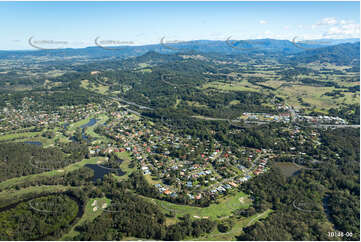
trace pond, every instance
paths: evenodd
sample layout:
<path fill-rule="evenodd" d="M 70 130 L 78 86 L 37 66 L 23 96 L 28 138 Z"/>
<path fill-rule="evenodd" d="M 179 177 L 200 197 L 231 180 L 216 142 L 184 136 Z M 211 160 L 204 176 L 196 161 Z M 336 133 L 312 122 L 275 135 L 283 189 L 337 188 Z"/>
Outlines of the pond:
<path fill-rule="evenodd" d="M 107 168 L 103 166 L 100 164 L 86 164 L 85 167 L 87 167 L 93 170 L 94 171 L 93 182 L 96 182 L 97 179 L 103 179 L 104 175 L 108 174 L 109 173 L 113 173 L 117 175 L 118 176 L 122 176 L 126 174 L 126 172 L 123 172 L 120 168 L 116 169 Z M 121 160 L 117 160 L 121 163 L 123 161 Z"/>
<path fill-rule="evenodd" d="M 79 127 L 83 129 L 87 127 L 93 126 L 98 120 L 94 118 L 91 118 L 89 122 Z"/>
<path fill-rule="evenodd" d="M 37 146 L 42 146 L 42 142 L 36 141 L 24 141 L 24 143 L 28 144 L 39 145 Z"/>
<path fill-rule="evenodd" d="M 89 122 L 79 127 L 82 129 L 82 139 L 87 140 L 85 141 L 90 142 L 89 137 L 85 135 L 85 128 L 95 125 L 98 120 L 94 118 L 91 118 Z M 76 140 L 74 136 L 70 138 L 71 141 L 76 142 Z"/>

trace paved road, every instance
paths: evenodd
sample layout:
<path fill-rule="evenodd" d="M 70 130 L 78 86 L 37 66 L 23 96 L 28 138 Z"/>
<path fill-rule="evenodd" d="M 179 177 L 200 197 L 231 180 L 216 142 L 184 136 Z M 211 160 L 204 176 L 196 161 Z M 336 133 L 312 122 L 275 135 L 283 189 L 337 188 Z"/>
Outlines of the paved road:
<path fill-rule="evenodd" d="M 324 124 L 321 124 L 317 125 L 307 125 L 304 127 L 322 128 L 360 128 L 360 125 L 334 125 Z M 233 120 L 221 118 L 206 117 L 200 116 L 191 116 L 191 117 L 205 120 L 218 121 L 225 121 L 237 123 L 237 122 L 240 123 L 240 120 Z M 270 122 L 254 121 L 246 121 L 243 123 L 248 124 L 253 124 L 260 125 L 265 124 Z"/>
<path fill-rule="evenodd" d="M 310 125 L 310 127 L 321 128 L 360 128 L 360 125 L 331 125 L 321 124 L 319 125 Z"/>

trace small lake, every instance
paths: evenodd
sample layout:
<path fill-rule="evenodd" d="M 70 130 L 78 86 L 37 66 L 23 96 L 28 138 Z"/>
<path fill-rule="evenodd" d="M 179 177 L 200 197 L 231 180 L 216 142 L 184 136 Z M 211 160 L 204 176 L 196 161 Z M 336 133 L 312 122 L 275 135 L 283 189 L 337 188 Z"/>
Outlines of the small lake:
<path fill-rule="evenodd" d="M 98 120 L 94 118 L 91 118 L 89 122 L 79 127 L 82 129 L 82 139 L 87 140 L 85 141 L 90 142 L 89 137 L 85 135 L 85 128 L 90 127 L 96 124 Z M 74 142 L 76 141 L 76 140 L 74 136 L 69 139 Z"/>
<path fill-rule="evenodd" d="M 79 127 L 83 129 L 87 127 L 93 126 L 98 120 L 94 118 L 91 118 L 89 122 Z"/>
<path fill-rule="evenodd" d="M 37 146 L 42 146 L 42 142 L 36 141 L 24 141 L 24 143 L 28 144 L 39 145 Z"/>
<path fill-rule="evenodd" d="M 296 166 L 294 163 L 290 162 L 275 162 L 275 165 L 281 169 L 281 172 L 284 176 L 289 177 L 296 175 L 301 169 L 301 167 Z"/>
<path fill-rule="evenodd" d="M 107 168 L 100 166 L 103 164 L 86 164 L 85 167 L 87 167 L 93 170 L 94 171 L 93 182 L 96 182 L 97 179 L 103 179 L 104 175 L 108 174 L 109 173 L 113 173 L 118 176 L 122 176 L 126 174 L 126 172 L 124 172 L 119 168 L 120 169 L 115 169 Z M 118 160 L 120 163 L 123 162 L 122 160 Z"/>

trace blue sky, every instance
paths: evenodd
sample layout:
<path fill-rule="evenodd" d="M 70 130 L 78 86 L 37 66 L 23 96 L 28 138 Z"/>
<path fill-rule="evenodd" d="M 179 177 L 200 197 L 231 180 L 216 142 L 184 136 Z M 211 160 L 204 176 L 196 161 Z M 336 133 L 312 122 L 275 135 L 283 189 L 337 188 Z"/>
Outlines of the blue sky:
<path fill-rule="evenodd" d="M 94 46 L 94 39 L 98 36 L 100 41 L 113 41 L 117 43 L 142 44 L 159 43 L 161 38 L 165 36 L 165 42 L 200 39 L 226 40 L 230 35 L 234 39 L 255 39 L 260 38 L 291 39 L 296 36 L 300 39 L 337 38 L 344 38 L 359 37 L 360 7 L 359 2 L 0 2 L 0 22 L 3 33 L 0 39 L 0 49 L 33 49 L 28 43 L 29 37 L 33 36 L 33 41 L 46 46 L 79 47 Z M 50 39 L 56 42 L 49 43 Z"/>

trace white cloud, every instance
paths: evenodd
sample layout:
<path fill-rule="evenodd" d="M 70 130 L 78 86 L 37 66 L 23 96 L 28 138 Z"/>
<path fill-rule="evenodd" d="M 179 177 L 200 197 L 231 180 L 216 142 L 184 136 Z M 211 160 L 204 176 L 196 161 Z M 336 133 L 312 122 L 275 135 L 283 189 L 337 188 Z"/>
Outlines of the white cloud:
<path fill-rule="evenodd" d="M 331 17 L 327 17 L 329 18 L 323 18 L 319 23 L 318 21 L 317 25 L 334 25 L 338 23 L 339 22 L 335 19 L 337 18 Z"/>
<path fill-rule="evenodd" d="M 263 20 L 261 20 L 260 19 L 259 24 L 267 24 L 267 21 Z"/>
<path fill-rule="evenodd" d="M 351 24 L 355 22 L 351 20 L 352 21 L 346 20 L 342 20 L 338 23 L 342 24 L 340 25 Z"/>
<path fill-rule="evenodd" d="M 346 38 L 357 37 L 361 36 L 360 35 L 360 24 L 351 23 L 347 23 L 342 25 L 334 26 L 328 29 L 328 31 L 324 33 L 324 36 L 327 37 Z"/>
<path fill-rule="evenodd" d="M 337 20 L 337 19 L 333 17 L 329 17 L 327 18 L 323 18 L 322 20 L 315 24 L 310 27 L 314 30 L 320 28 L 322 29 L 323 34 L 321 34 L 322 38 L 359 38 L 360 34 L 360 24 L 353 22 L 355 21 L 349 20 Z"/>
<path fill-rule="evenodd" d="M 273 35 L 273 33 L 269 30 L 267 30 L 263 33 L 267 36 Z"/>

